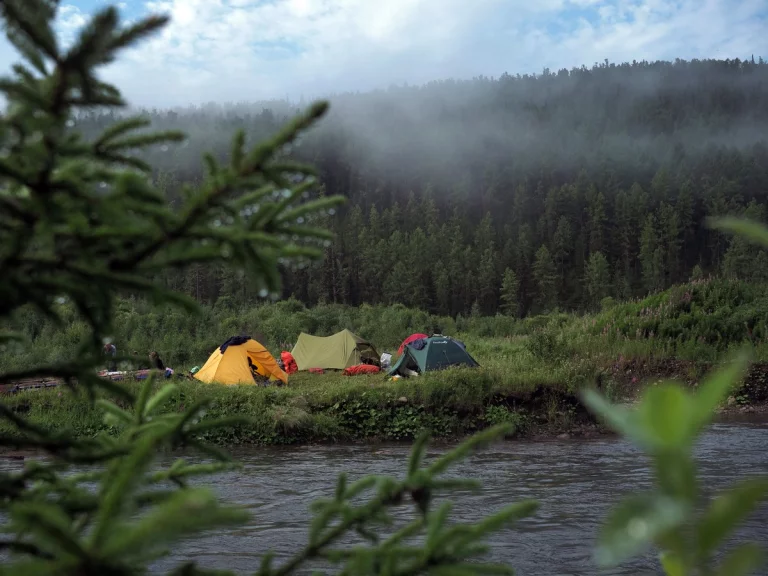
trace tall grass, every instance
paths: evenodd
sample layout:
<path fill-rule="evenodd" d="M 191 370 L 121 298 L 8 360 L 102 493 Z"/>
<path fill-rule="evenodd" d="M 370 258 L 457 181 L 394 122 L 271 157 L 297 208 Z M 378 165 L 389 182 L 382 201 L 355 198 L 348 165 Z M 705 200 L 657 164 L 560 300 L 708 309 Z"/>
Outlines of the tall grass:
<path fill-rule="evenodd" d="M 766 286 L 732 281 L 714 279 L 691 282 L 641 300 L 616 304 L 594 314 L 584 315 L 558 313 L 521 319 L 506 316 L 446 318 L 398 305 L 349 307 L 327 304 L 309 309 L 295 299 L 241 308 L 224 298 L 195 317 L 172 308 L 155 308 L 147 303 L 128 298 L 117 303 L 115 342 L 120 353 L 137 353 L 144 359 L 150 350 L 157 350 L 167 364 L 183 371 L 203 363 L 216 347 L 231 335 L 243 333 L 253 336 L 275 353 L 292 347 L 300 331 L 324 336 L 346 328 L 372 341 L 380 351 L 394 352 L 404 338 L 414 332 L 450 334 L 466 340 L 473 354 L 484 358 L 484 364 L 502 365 L 508 375 L 527 370 L 535 381 L 538 367 L 521 352 L 528 349 L 543 365 L 540 370 L 548 371 L 553 361 L 580 358 L 596 362 L 621 356 L 633 358 L 671 358 L 715 362 L 746 341 L 752 341 L 759 359 L 768 359 L 768 300 Z M 66 326 L 58 328 L 31 310 L 19 311 L 12 323 L 29 337 L 33 345 L 9 345 L 0 356 L 0 367 L 7 370 L 25 368 L 39 363 L 71 357 L 85 333 L 85 326 L 63 305 L 68 314 Z"/>
<path fill-rule="evenodd" d="M 232 334 L 247 333 L 259 339 L 275 353 L 291 345 L 300 331 L 324 335 L 348 328 L 372 340 L 380 351 L 394 351 L 404 337 L 415 331 L 448 333 L 460 337 L 481 365 L 480 369 L 453 369 L 392 382 L 383 375 L 346 377 L 336 373 L 291 375 L 288 387 L 222 386 L 183 380 L 180 392 L 169 401 L 166 410 L 179 410 L 206 395 L 216 401 L 209 416 L 244 414 L 252 423 L 217 434 L 212 440 L 224 443 L 252 442 L 262 444 L 363 439 L 406 439 L 429 427 L 436 436 L 461 435 L 500 421 L 514 421 L 521 433 L 543 423 L 554 428 L 567 427 L 572 419 L 573 394 L 583 385 L 598 382 L 608 392 L 638 390 L 639 378 L 652 376 L 656 364 L 688 381 L 697 380 L 708 368 L 701 366 L 716 361 L 747 340 L 753 343 L 758 359 L 768 359 L 767 332 L 768 305 L 762 286 L 716 280 L 689 283 L 639 301 L 611 305 L 592 315 L 553 314 L 519 320 L 508 317 L 441 318 L 400 306 L 354 308 L 330 305 L 309 309 L 292 300 L 238 310 L 225 301 L 193 317 L 170 308 L 158 309 L 130 298 L 119 302 L 116 342 L 121 352 L 158 350 L 166 363 L 180 371 L 204 362 L 212 350 Z M 7 349 L 0 359 L 6 370 L 71 356 L 84 333 L 84 327 L 72 313 L 67 326 L 59 329 L 26 309 L 13 320 L 33 342 Z M 109 429 L 83 399 L 51 390 L 20 394 L 10 399 L 16 409 L 28 411 L 32 421 L 49 428 L 69 427 L 78 434 L 91 435 Z M 745 393 L 758 398 L 765 393 L 765 374 L 745 383 Z M 647 371 L 636 369 L 640 360 Z"/>

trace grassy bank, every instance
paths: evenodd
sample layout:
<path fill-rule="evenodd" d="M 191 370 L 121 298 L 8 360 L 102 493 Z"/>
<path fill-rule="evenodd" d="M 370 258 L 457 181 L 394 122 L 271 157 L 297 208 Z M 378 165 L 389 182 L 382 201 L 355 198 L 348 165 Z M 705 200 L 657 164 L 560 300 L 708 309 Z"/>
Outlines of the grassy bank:
<path fill-rule="evenodd" d="M 250 444 L 265 445 L 325 442 L 411 440 L 423 429 L 430 429 L 435 437 L 456 438 L 501 422 L 513 423 L 517 437 L 593 434 L 597 431 L 594 421 L 581 406 L 575 394 L 582 385 L 594 384 L 615 399 L 633 400 L 645 384 L 665 377 L 678 378 L 694 387 L 716 363 L 663 359 L 622 359 L 606 366 L 591 357 L 550 363 L 540 361 L 529 349 L 529 337 L 469 340 L 483 366 L 478 369 L 454 369 L 390 383 L 382 375 L 347 377 L 330 373 L 319 375 L 301 374 L 292 376 L 289 387 L 225 386 L 209 385 L 190 380 L 178 380 L 179 392 L 167 401 L 165 411 L 179 411 L 205 397 L 214 401 L 205 418 L 239 415 L 249 418 L 249 423 L 217 432 L 206 440 L 223 445 Z M 60 389 L 49 389 L 8 396 L 7 401 L 14 410 L 24 412 L 35 424 L 60 431 L 67 429 L 82 437 L 111 431 L 98 411 L 85 398 Z M 735 391 L 732 401 L 736 407 L 768 402 L 768 363 L 755 364 L 741 389 Z M 2 432 L 12 432 L 4 423 Z"/>
<path fill-rule="evenodd" d="M 324 335 L 347 327 L 373 340 L 380 351 L 393 350 L 404 336 L 415 331 L 438 331 L 458 335 L 481 365 L 480 370 L 459 369 L 427 374 L 415 379 L 388 382 L 382 375 L 347 377 L 336 374 L 294 375 L 286 388 L 225 387 L 180 380 L 180 392 L 168 402 L 167 410 L 177 410 L 204 397 L 213 397 L 214 405 L 207 417 L 237 414 L 247 416 L 252 422 L 209 439 L 221 443 L 282 444 L 304 442 L 409 439 L 426 427 L 439 437 L 460 436 L 502 421 L 515 423 L 517 435 L 557 434 L 592 425 L 576 398 L 579 387 L 594 384 L 615 398 L 633 399 L 647 382 L 672 377 L 694 385 L 719 362 L 745 343 L 753 347 L 757 363 L 741 389 L 733 393 L 732 404 L 745 405 L 768 402 L 768 303 L 764 286 L 710 279 L 682 285 L 640 301 L 621 303 L 605 302 L 602 311 L 589 315 L 554 314 L 520 320 L 508 317 L 441 318 L 399 306 L 382 308 L 326 306 L 309 310 L 293 300 L 245 310 L 234 310 L 227 302 L 204 310 L 199 318 L 170 309 L 156 310 L 141 302 L 126 300 L 119 304 L 117 344 L 127 350 L 158 350 L 169 365 L 182 370 L 204 362 L 211 350 L 230 335 L 243 331 L 256 336 L 276 353 L 303 331 Z M 85 400 L 59 389 L 10 396 L 7 401 L 43 426 L 91 435 L 106 429 L 99 414 Z M 31 313 L 16 317 L 16 328 L 24 331 L 34 344 L 2 355 L 3 369 L 24 368 L 35 362 L 51 361 L 73 352 L 83 331 L 76 317 L 66 330 L 57 330 Z"/>
<path fill-rule="evenodd" d="M 553 370 L 535 359 L 525 348 L 523 337 L 512 339 L 477 339 L 470 341 L 483 367 L 479 369 L 455 369 L 392 382 L 381 375 L 347 377 L 332 373 L 319 375 L 299 374 L 291 376 L 289 387 L 228 386 L 208 385 L 189 380 L 178 380 L 179 392 L 168 401 L 165 410 L 176 411 L 203 398 L 212 398 L 214 402 L 206 417 L 212 418 L 235 414 L 247 416 L 251 422 L 208 439 L 223 444 L 253 443 L 272 444 L 366 440 L 404 440 L 412 438 L 427 427 L 438 437 L 458 437 L 499 422 L 510 422 L 516 425 L 517 434 L 528 434 L 535 429 L 559 430 L 573 426 L 583 418 L 569 391 L 577 374 L 569 367 L 561 366 Z M 47 428 L 69 429 L 79 435 L 90 435 L 110 429 L 102 422 L 100 413 L 81 398 L 65 390 L 49 389 L 18 394 L 6 398 L 13 408 L 25 412 L 32 421 Z"/>

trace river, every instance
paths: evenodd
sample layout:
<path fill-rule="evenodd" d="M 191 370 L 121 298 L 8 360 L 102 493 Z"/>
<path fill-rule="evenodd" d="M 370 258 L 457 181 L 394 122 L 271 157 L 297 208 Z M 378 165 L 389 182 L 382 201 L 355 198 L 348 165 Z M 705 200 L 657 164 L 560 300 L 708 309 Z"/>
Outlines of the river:
<path fill-rule="evenodd" d="M 645 458 L 632 446 L 618 438 L 600 438 L 591 440 L 513 441 L 498 443 L 455 468 L 455 474 L 477 478 L 484 484 L 481 492 L 457 494 L 453 519 L 465 522 L 475 521 L 504 505 L 524 499 L 537 499 L 542 506 L 535 516 L 490 537 L 491 559 L 511 564 L 520 576 L 589 576 L 603 574 L 628 575 L 661 573 L 654 555 L 649 554 L 617 569 L 599 572 L 592 561 L 591 546 L 610 503 L 631 492 L 649 488 L 651 479 Z M 229 569 L 244 574 L 257 570 L 260 553 L 271 548 L 279 559 L 296 552 L 306 542 L 308 506 L 313 499 L 332 494 L 338 472 L 349 471 L 351 479 L 370 473 L 402 476 L 409 449 L 406 445 L 364 445 L 238 450 L 235 455 L 244 463 L 244 469 L 215 478 L 215 487 L 224 500 L 246 506 L 254 516 L 248 526 L 220 531 L 215 535 L 182 545 L 171 559 L 161 561 L 153 568 L 164 569 L 183 559 L 195 559 L 204 567 Z M 768 472 L 768 423 L 743 421 L 717 423 L 705 433 L 696 447 L 703 489 L 713 491 L 747 476 Z M 738 540 L 749 539 L 768 545 L 768 507 L 763 506 L 749 518 L 737 535 Z M 434 447 L 430 457 L 445 449 Z M 408 515 L 405 506 L 399 514 L 404 518 Z"/>
<path fill-rule="evenodd" d="M 609 505 L 624 495 L 648 488 L 651 481 L 646 459 L 627 442 L 611 436 L 588 440 L 514 441 L 499 442 L 456 466 L 452 475 L 477 478 L 484 485 L 478 493 L 464 492 L 452 495 L 456 504 L 451 520 L 463 522 L 474 522 L 508 504 L 525 499 L 536 499 L 542 504 L 535 516 L 491 536 L 489 559 L 511 564 L 521 576 L 578 576 L 660 574 L 655 555 L 650 553 L 616 569 L 599 572 L 591 557 L 595 537 Z M 262 552 L 273 549 L 279 560 L 297 552 L 306 542 L 310 501 L 333 493 L 338 472 L 349 471 L 350 481 L 370 473 L 402 476 L 410 449 L 406 444 L 387 445 L 315 446 L 270 449 L 254 448 L 235 450 L 234 455 L 245 465 L 242 469 L 207 478 L 224 501 L 244 506 L 253 514 L 248 526 L 227 529 L 181 544 L 170 557 L 159 560 L 152 568 L 153 573 L 164 572 L 184 560 L 196 560 L 202 567 L 232 570 L 242 575 L 257 571 Z M 768 472 L 768 424 L 763 416 L 751 421 L 742 416 L 740 420 L 714 424 L 700 439 L 696 452 L 702 485 L 709 493 L 742 478 Z M 750 517 L 736 535 L 736 540 L 755 540 L 768 548 L 768 506 L 763 506 Z M 393 516 L 402 519 L 410 517 L 411 506 L 400 506 Z M 428 452 L 427 459 L 433 459 L 448 447 L 436 445 Z M 0 468 L 18 468 L 18 461 L 1 460 Z M 179 454 L 167 456 L 168 463 Z"/>

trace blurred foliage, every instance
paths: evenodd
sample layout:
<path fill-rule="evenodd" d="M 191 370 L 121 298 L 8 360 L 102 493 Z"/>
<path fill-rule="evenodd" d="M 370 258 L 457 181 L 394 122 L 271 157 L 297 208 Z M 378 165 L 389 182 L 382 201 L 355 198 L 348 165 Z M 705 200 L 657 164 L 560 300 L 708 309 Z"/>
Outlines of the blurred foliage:
<path fill-rule="evenodd" d="M 123 28 L 113 6 L 96 13 L 70 48 L 61 49 L 53 28 L 58 2 L 51 0 L 4 0 L 0 5 L 6 35 L 25 61 L 13 67 L 14 76 L 0 81 L 9 107 L 0 120 L 0 315 L 4 322 L 22 310 L 35 310 L 59 329 L 72 322 L 77 343 L 56 358 L 0 374 L 0 383 L 27 377 L 58 377 L 97 406 L 109 431 L 79 438 L 63 428 L 37 426 L 6 403 L 0 403 L 0 414 L 13 432 L 0 436 L 0 447 L 38 449 L 52 458 L 28 463 L 22 470 L 0 472 L 0 508 L 5 516 L 0 547 L 11 552 L 0 573 L 18 576 L 113 574 L 144 574 L 149 564 L 183 538 L 248 520 L 246 511 L 220 505 L 210 489 L 190 487 L 187 478 L 215 473 L 234 465 L 226 454 L 204 442 L 207 433 L 243 423 L 242 416 L 202 419 L 212 400 L 205 397 L 177 411 L 162 410 L 179 390 L 171 383 L 156 389 L 153 376 L 137 389 L 96 377 L 102 343 L 111 341 L 120 318 L 115 309 L 117 295 L 128 293 L 161 304 L 175 304 L 187 313 L 199 312 L 195 302 L 151 280 L 158 273 L 223 262 L 244 272 L 265 295 L 279 288 L 278 263 L 288 258 L 312 258 L 322 254 L 312 242 L 331 237 L 321 226 L 323 215 L 341 200 L 336 196 L 304 201 L 313 186 L 312 169 L 281 157 L 281 151 L 324 113 L 328 105 L 318 102 L 267 141 L 247 149 L 243 132 L 234 135 L 228 167 L 207 156 L 208 175 L 200 186 L 184 188 L 183 202 L 171 208 L 162 191 L 152 187 L 147 166 L 133 151 L 183 140 L 182 133 L 147 133 L 144 118 L 127 118 L 90 140 L 73 130 L 73 114 L 80 109 L 122 107 L 119 90 L 98 80 L 97 69 L 114 60 L 118 53 L 160 29 L 168 19 L 152 16 Z M 370 477 L 348 486 L 342 475 L 333 499 L 316 502 L 307 547 L 281 566 L 273 566 L 272 555 L 266 550 L 258 574 L 291 574 L 314 558 L 323 558 L 354 573 L 414 574 L 444 568 L 468 574 L 512 572 L 507 568 L 475 562 L 485 551 L 480 542 L 489 532 L 532 513 L 535 503 L 512 505 L 473 526 L 448 526 L 448 503 L 436 510 L 430 504 L 435 493 L 454 486 L 475 487 L 473 482 L 439 479 L 451 463 L 509 431 L 503 426 L 478 435 L 426 467 L 421 467 L 427 436 L 416 442 L 405 480 Z M 380 539 L 374 530 L 390 520 L 385 510 L 410 498 L 421 514 L 388 538 Z M 158 452 L 183 446 L 205 451 L 214 463 L 194 466 L 181 459 L 166 469 L 157 469 Z M 350 550 L 333 549 L 339 539 L 354 531 L 371 544 Z M 0 343 L 30 342 L 23 333 L 5 332 Z M 190 575 L 207 573 L 189 562 L 171 573 Z M 351 500 L 367 492 L 368 500 L 357 507 Z M 427 538 L 414 546 L 408 540 L 421 533 Z M 86 473 L 76 466 L 95 465 Z"/>
<path fill-rule="evenodd" d="M 696 439 L 711 421 L 716 408 L 728 395 L 748 364 L 742 356 L 726 368 L 706 379 L 694 394 L 687 393 L 681 386 L 670 383 L 647 388 L 638 406 L 632 410 L 610 404 L 595 392 L 585 392 L 584 401 L 601 419 L 644 451 L 651 459 L 655 482 L 653 491 L 634 494 L 616 506 L 608 516 L 596 552 L 598 563 L 605 566 L 613 566 L 654 544 L 660 551 L 662 565 L 667 576 L 741 576 L 752 573 L 763 564 L 763 552 L 756 544 L 744 543 L 729 551 L 725 557 L 715 561 L 720 547 L 739 525 L 768 495 L 768 476 L 744 480 L 708 501 L 702 496 L 702 481 L 697 476 L 692 450 Z"/>

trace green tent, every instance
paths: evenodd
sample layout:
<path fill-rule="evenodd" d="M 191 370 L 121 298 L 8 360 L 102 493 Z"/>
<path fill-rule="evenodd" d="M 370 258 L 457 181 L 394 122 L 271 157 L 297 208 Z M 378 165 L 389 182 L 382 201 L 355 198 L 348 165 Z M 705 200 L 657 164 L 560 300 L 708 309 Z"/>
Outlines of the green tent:
<path fill-rule="evenodd" d="M 292 353 L 299 371 L 305 371 L 313 368 L 342 370 L 348 367 L 364 363 L 379 365 L 379 355 L 371 344 L 348 330 L 342 331 L 327 337 L 318 337 L 301 332 Z"/>
<path fill-rule="evenodd" d="M 434 335 L 430 337 L 415 341 L 405 346 L 403 354 L 389 371 L 390 376 L 397 374 L 405 376 L 410 371 L 421 373 L 434 370 L 438 370 L 452 366 L 460 366 L 479 367 L 478 363 L 467 351 L 462 343 L 452 338 L 440 335 Z"/>

